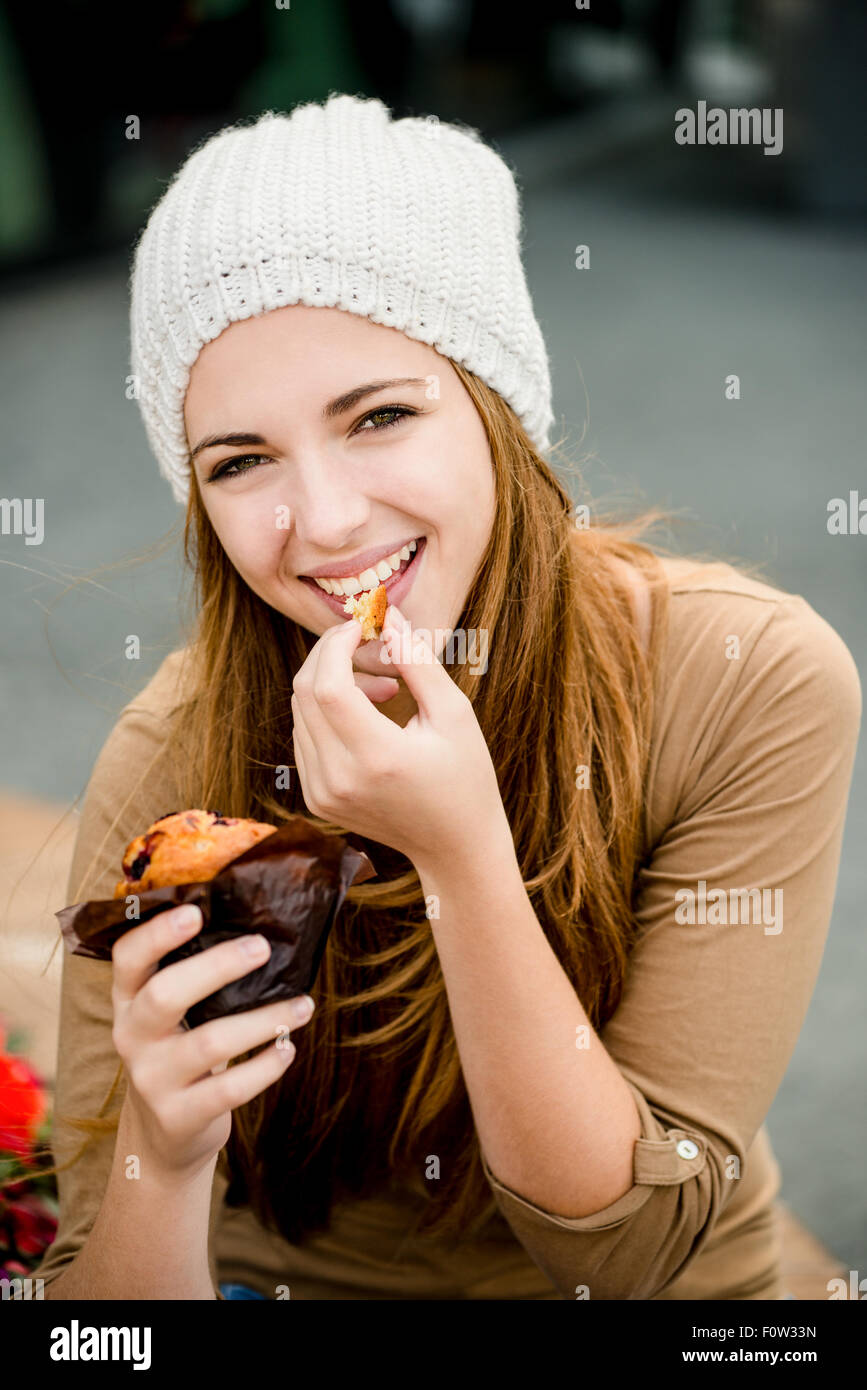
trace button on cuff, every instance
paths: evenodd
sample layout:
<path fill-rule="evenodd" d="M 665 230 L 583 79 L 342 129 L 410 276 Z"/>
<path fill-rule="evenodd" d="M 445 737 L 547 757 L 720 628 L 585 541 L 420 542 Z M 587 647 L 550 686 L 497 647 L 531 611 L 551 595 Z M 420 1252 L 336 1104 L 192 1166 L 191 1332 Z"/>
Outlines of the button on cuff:
<path fill-rule="evenodd" d="M 598 1231 L 621 1225 L 643 1207 L 652 1197 L 654 1188 L 681 1184 L 697 1176 L 706 1167 L 707 1141 L 702 1135 L 677 1128 L 669 1128 L 655 1115 L 642 1091 L 629 1078 L 625 1078 L 632 1091 L 641 1121 L 641 1137 L 634 1142 L 633 1185 L 609 1206 L 595 1213 L 575 1218 L 555 1214 L 537 1206 L 504 1185 L 491 1171 L 482 1152 L 482 1165 L 487 1179 L 499 1199 L 500 1208 L 507 1214 L 530 1216 L 540 1225 L 553 1225 L 573 1231 Z"/>

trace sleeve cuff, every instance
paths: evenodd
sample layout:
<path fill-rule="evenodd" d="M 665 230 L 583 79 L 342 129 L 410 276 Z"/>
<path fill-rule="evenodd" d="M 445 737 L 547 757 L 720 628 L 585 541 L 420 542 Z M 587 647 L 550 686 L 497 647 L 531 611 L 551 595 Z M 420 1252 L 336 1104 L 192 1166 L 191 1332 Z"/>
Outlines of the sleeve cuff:
<path fill-rule="evenodd" d="M 537 1224 L 573 1230 L 599 1230 L 620 1225 L 648 1201 L 655 1187 L 681 1184 L 702 1172 L 707 1162 L 707 1139 L 700 1132 L 664 1127 L 652 1112 L 644 1095 L 633 1083 L 627 1080 L 639 1111 L 642 1133 L 634 1143 L 633 1186 L 612 1204 L 597 1212 L 575 1218 L 558 1215 L 536 1205 L 507 1187 L 493 1174 L 482 1151 L 481 1157 L 484 1173 L 501 1206 L 507 1211 L 510 1204 L 516 1204 L 524 1213 L 532 1216 Z"/>

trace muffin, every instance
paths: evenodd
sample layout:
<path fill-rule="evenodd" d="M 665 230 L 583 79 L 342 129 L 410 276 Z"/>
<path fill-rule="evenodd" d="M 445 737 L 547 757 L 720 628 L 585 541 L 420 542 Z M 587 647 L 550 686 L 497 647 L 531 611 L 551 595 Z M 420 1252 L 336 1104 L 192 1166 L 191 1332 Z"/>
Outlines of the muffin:
<path fill-rule="evenodd" d="M 125 878 L 116 885 L 113 895 L 115 899 L 161 887 L 210 880 L 230 862 L 277 829 L 274 825 L 249 819 L 225 817 L 216 811 L 191 809 L 186 811 L 168 813 L 156 821 L 141 835 L 132 840 L 124 853 L 122 867 Z"/>
<path fill-rule="evenodd" d="M 362 593 L 360 597 L 350 596 L 344 606 L 344 612 L 358 620 L 362 627 L 362 636 L 364 641 L 379 639 L 388 604 L 385 586 L 380 584 L 376 589 Z"/>

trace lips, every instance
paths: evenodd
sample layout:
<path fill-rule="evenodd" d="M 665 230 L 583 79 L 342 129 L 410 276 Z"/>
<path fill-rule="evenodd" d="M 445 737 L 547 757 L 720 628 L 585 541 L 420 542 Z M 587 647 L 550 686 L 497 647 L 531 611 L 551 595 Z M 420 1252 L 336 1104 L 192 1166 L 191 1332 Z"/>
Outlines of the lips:
<path fill-rule="evenodd" d="M 408 545 L 416 543 L 416 538 L 409 537 L 392 545 L 369 549 L 342 563 L 334 562 L 328 565 L 313 569 L 299 576 L 303 578 L 326 579 L 341 579 L 359 576 L 364 570 L 374 567 L 382 561 L 401 551 Z"/>
<path fill-rule="evenodd" d="M 360 567 L 360 556 L 356 561 L 357 568 L 350 572 L 346 566 L 336 570 L 333 575 L 327 575 L 321 570 L 302 577 L 314 578 L 318 586 L 327 593 L 332 593 L 336 596 L 355 596 L 364 592 L 373 592 L 393 574 L 399 572 L 402 565 L 408 564 L 418 543 L 415 538 L 398 549 L 373 559 L 367 566 Z M 373 552 L 366 552 L 370 557 Z"/>
<path fill-rule="evenodd" d="M 393 572 L 389 578 L 383 582 L 389 602 L 399 603 L 411 586 L 418 568 L 420 559 L 426 547 L 426 537 L 419 537 L 415 548 L 408 561 L 403 561 L 399 569 Z M 347 616 L 344 610 L 344 606 L 348 600 L 346 595 L 330 595 L 318 586 L 314 578 L 302 575 L 298 579 L 308 587 L 334 612 L 345 620 Z"/>

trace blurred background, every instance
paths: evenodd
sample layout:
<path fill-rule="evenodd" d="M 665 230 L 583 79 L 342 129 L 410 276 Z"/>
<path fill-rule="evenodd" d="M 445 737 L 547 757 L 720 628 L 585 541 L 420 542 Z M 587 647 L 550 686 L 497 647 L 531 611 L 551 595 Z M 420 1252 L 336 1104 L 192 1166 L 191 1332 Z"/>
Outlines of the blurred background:
<path fill-rule="evenodd" d="M 865 297 L 867 286 L 867 6 L 859 0 L 538 0 L 529 9 L 480 0 L 198 0 L 158 0 L 136 7 L 60 0 L 47 11 L 25 0 L 0 3 L 0 497 L 45 499 L 45 538 L 32 545 L 7 522 L 0 537 L 0 1019 L 29 1033 L 29 1055 L 50 1086 L 55 1064 L 60 954 L 51 957 L 81 796 L 96 756 L 119 712 L 179 642 L 180 513 L 150 454 L 135 403 L 124 396 L 128 365 L 127 282 L 132 244 L 173 173 L 195 143 L 233 120 L 343 91 L 382 98 L 397 116 L 430 114 L 475 125 L 513 167 L 523 194 L 527 278 L 551 358 L 557 425 L 596 505 L 662 504 L 685 517 L 674 544 L 764 563 L 767 580 L 803 597 L 841 633 L 864 677 L 867 669 L 867 523 Z M 767 1123 L 782 1170 L 789 1287 L 800 1297 L 827 1297 L 824 1281 L 840 1268 L 867 1271 L 863 1057 L 867 1048 L 864 844 L 867 840 L 867 783 L 864 746 L 858 752 L 834 916 L 816 996 Z M 699 105 L 782 109 L 784 146 L 677 144 L 675 111 Z M 830 499 L 851 504 L 850 535 L 828 533 Z M 93 577 L 93 571 L 152 546 L 159 552 L 145 564 Z M 124 658 L 129 633 L 141 636 L 141 661 Z M 726 400 L 725 377 L 739 375 L 740 400 Z M 576 247 L 589 247 L 589 265 L 576 268 Z"/>

